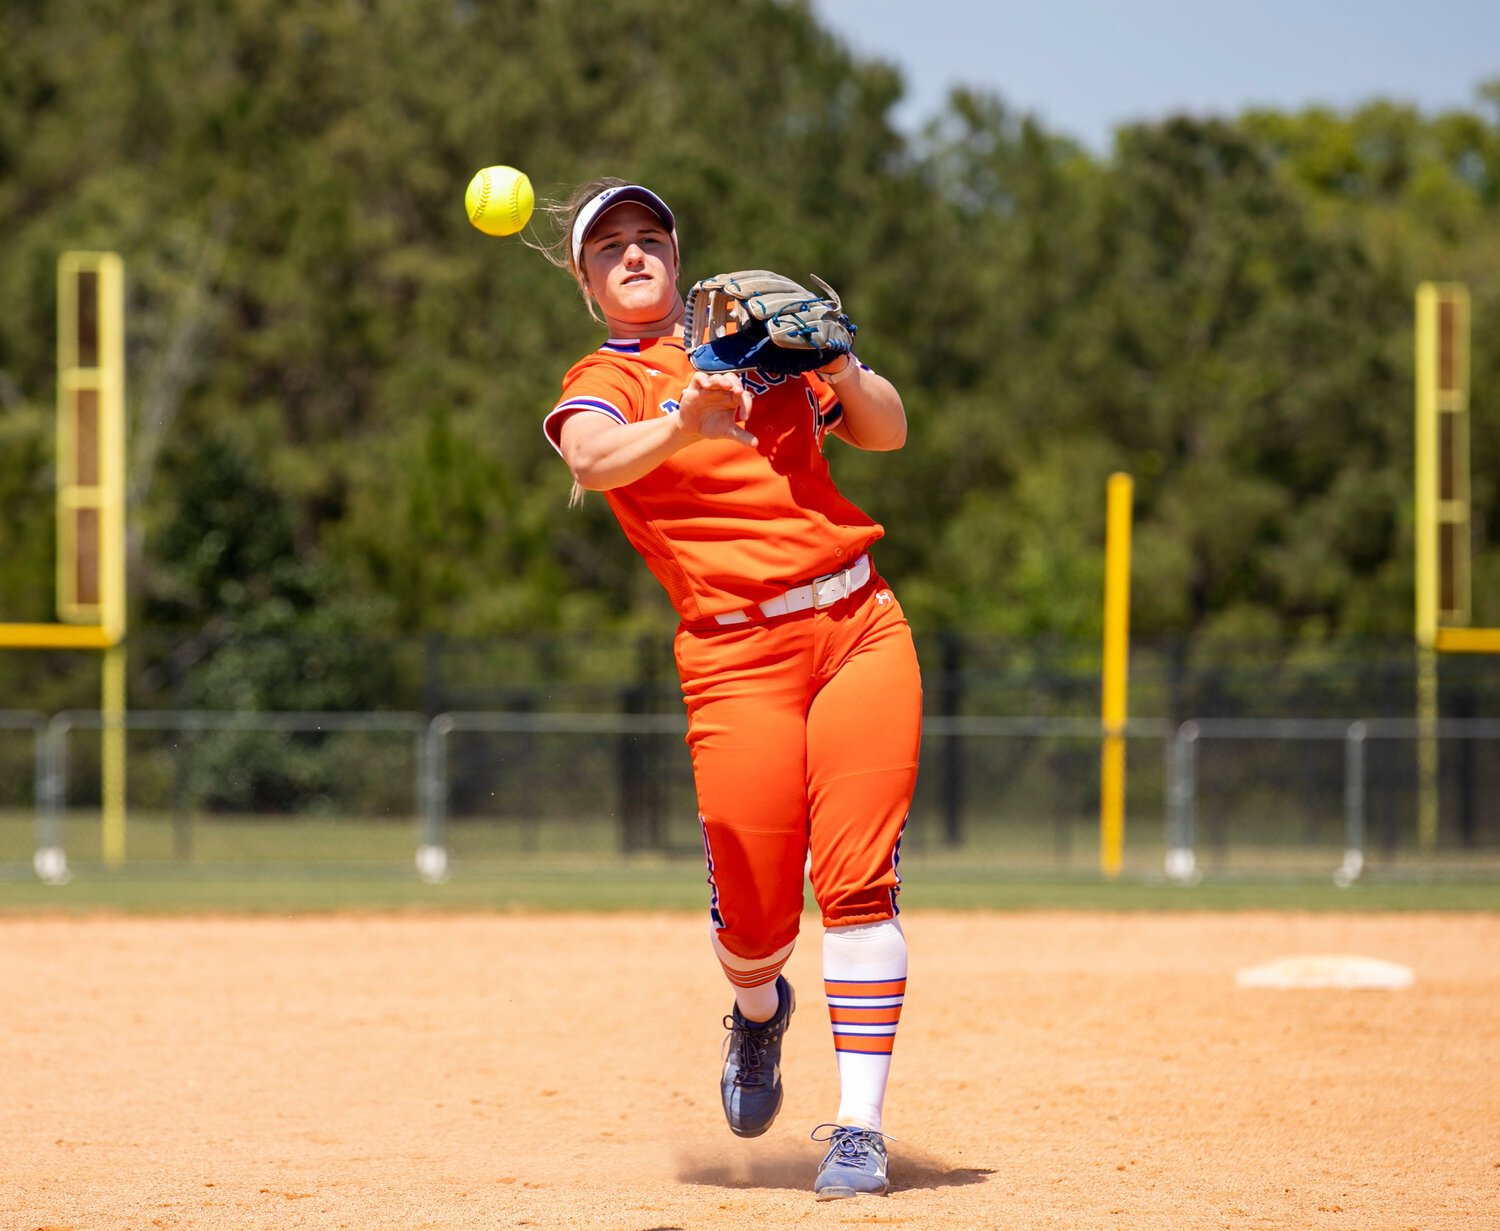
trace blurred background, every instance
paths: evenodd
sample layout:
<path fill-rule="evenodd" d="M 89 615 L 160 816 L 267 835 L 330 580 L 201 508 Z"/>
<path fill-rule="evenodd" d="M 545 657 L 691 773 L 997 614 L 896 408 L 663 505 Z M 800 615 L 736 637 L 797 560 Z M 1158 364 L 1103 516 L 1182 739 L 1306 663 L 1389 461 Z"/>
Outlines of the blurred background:
<path fill-rule="evenodd" d="M 917 857 L 1013 871 L 1090 873 L 1096 865 L 1105 480 L 1115 470 L 1134 477 L 1128 870 L 1158 873 L 1172 824 L 1180 724 L 1193 719 L 1322 722 L 1198 740 L 1192 819 L 1202 868 L 1327 871 L 1345 848 L 1356 803 L 1371 861 L 1456 874 L 1495 867 L 1500 851 L 1500 744 L 1481 725 L 1500 710 L 1500 658 L 1445 655 L 1439 666 L 1439 713 L 1474 726 L 1441 741 L 1439 828 L 1423 835 L 1416 744 L 1405 728 L 1361 728 L 1361 772 L 1351 778 L 1349 723 L 1413 719 L 1419 684 L 1413 637 L 1413 291 L 1424 279 L 1465 282 L 1472 296 L 1472 623 L 1500 625 L 1500 31 L 1480 6 L 1267 5 L 1237 22 L 1170 4 L 1124 7 L 1094 21 L 1081 5 L 1047 6 L 1058 25 L 1011 5 L 930 4 L 915 31 L 886 3 L 743 0 L 675 7 L 630 0 L 130 0 L 10 0 L 0 18 L 0 621 L 53 621 L 57 258 L 71 248 L 120 252 L 126 268 L 130 629 L 127 690 L 132 714 L 364 714 L 360 730 L 201 726 L 179 716 L 129 734 L 132 864 L 409 866 L 420 835 L 440 835 L 456 872 L 518 857 L 650 853 L 691 863 L 698 843 L 664 597 L 596 495 L 568 509 L 569 476 L 539 430 L 569 363 L 601 340 L 569 281 L 519 241 L 483 237 L 464 218 L 462 189 L 480 166 L 514 164 L 548 197 L 598 173 L 646 182 L 677 210 L 686 284 L 726 268 L 761 266 L 834 284 L 859 327 L 860 355 L 902 389 L 912 432 L 898 455 L 830 449 L 836 480 L 887 529 L 876 554 L 918 634 L 931 719 L 908 844 Z M 72 866 L 99 861 L 97 715 L 63 722 L 64 754 L 43 765 L 38 723 L 100 706 L 100 655 L 83 651 L 0 650 L 0 709 L 28 713 L 0 734 L 0 865 L 29 876 L 42 780 L 56 774 Z"/>

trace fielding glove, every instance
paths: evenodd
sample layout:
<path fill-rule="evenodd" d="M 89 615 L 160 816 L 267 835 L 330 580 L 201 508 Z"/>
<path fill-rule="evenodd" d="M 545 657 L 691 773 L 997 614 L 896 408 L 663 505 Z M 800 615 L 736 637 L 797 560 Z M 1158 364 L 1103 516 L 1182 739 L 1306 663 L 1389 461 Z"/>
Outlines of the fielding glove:
<path fill-rule="evenodd" d="M 842 311 L 838 294 L 817 276 L 812 277 L 825 294 L 820 295 L 783 276 L 764 270 L 749 270 L 718 275 L 695 284 L 686 300 L 684 339 L 693 367 L 704 372 L 759 370 L 787 374 L 802 373 L 833 362 L 838 356 L 850 353 L 856 328 Z"/>

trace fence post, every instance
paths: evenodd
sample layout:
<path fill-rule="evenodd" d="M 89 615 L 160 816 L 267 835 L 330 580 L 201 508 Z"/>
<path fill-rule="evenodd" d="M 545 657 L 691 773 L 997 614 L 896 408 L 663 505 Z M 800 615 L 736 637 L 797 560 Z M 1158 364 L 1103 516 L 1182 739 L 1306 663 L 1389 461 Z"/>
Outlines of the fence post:
<path fill-rule="evenodd" d="M 34 744 L 34 843 L 33 866 L 35 875 L 45 883 L 59 885 L 70 879 L 60 828 L 55 822 L 50 804 L 52 787 L 52 744 L 49 725 L 39 717 L 32 729 Z"/>
<path fill-rule="evenodd" d="M 416 856 L 416 865 L 419 876 L 427 883 L 438 883 L 447 879 L 448 855 L 446 843 L 446 817 L 448 789 L 446 763 L 446 737 L 452 726 L 452 717 L 446 714 L 439 714 L 431 719 L 424 734 L 419 731 L 418 738 L 419 751 L 418 760 L 419 795 L 423 808 L 421 837 Z M 421 751 L 425 742 L 425 756 Z"/>
<path fill-rule="evenodd" d="M 1365 827 L 1365 743 L 1367 728 L 1365 721 L 1357 720 L 1350 724 L 1345 737 L 1345 775 L 1344 794 L 1346 829 L 1344 858 L 1341 866 L 1334 874 L 1334 883 L 1341 887 L 1348 887 L 1361 875 L 1364 860 L 1363 851 Z"/>
<path fill-rule="evenodd" d="M 1165 872 L 1168 878 L 1179 883 L 1193 883 L 1198 877 L 1195 852 L 1195 806 L 1197 743 L 1199 728 L 1195 721 L 1189 720 L 1179 727 L 1172 754 L 1172 780 L 1170 789 L 1171 831 L 1167 836 L 1167 849 L 1165 859 Z"/>
<path fill-rule="evenodd" d="M 41 747 L 39 754 L 40 786 L 38 800 L 36 847 L 33 864 L 37 878 L 49 884 L 64 884 L 70 879 L 64 842 L 63 819 L 66 784 L 66 743 L 67 719 L 62 713 L 53 717 L 39 736 Z"/>

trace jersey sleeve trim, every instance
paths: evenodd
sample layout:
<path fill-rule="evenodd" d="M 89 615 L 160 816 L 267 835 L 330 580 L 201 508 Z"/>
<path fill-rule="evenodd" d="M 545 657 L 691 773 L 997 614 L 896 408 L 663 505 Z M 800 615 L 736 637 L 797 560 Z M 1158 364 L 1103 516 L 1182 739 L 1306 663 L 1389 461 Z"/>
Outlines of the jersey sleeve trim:
<path fill-rule="evenodd" d="M 594 396 L 579 395 L 566 398 L 555 407 L 546 417 L 543 425 L 545 434 L 556 451 L 561 455 L 560 436 L 562 425 L 572 414 L 585 411 L 605 414 L 622 425 L 628 425 L 629 421 L 616 405 L 606 399 Z"/>
<path fill-rule="evenodd" d="M 821 449 L 825 435 L 834 429 L 843 420 L 843 407 L 835 387 L 815 371 L 808 373 L 809 397 L 815 418 L 816 438 Z M 869 370 L 864 364 L 860 363 L 860 367 Z"/>
<path fill-rule="evenodd" d="M 843 409 L 841 401 L 836 400 L 822 408 L 818 421 L 817 430 L 820 438 L 839 424 L 843 418 Z"/>

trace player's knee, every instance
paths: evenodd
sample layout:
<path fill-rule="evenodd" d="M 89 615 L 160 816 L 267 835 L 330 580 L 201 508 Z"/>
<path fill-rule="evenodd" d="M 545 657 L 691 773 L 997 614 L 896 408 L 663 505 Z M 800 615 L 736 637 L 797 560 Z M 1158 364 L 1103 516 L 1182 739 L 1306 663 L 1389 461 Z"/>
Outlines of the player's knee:
<path fill-rule="evenodd" d="M 798 935 L 800 924 L 800 910 L 777 917 L 747 916 L 743 915 L 723 916 L 714 921 L 713 936 L 715 946 L 740 961 L 754 962 L 773 957 L 785 950 L 789 952 Z"/>
<path fill-rule="evenodd" d="M 897 897 L 898 885 L 891 885 L 833 891 L 818 901 L 824 927 L 844 927 L 882 922 L 894 918 L 898 912 Z"/>

